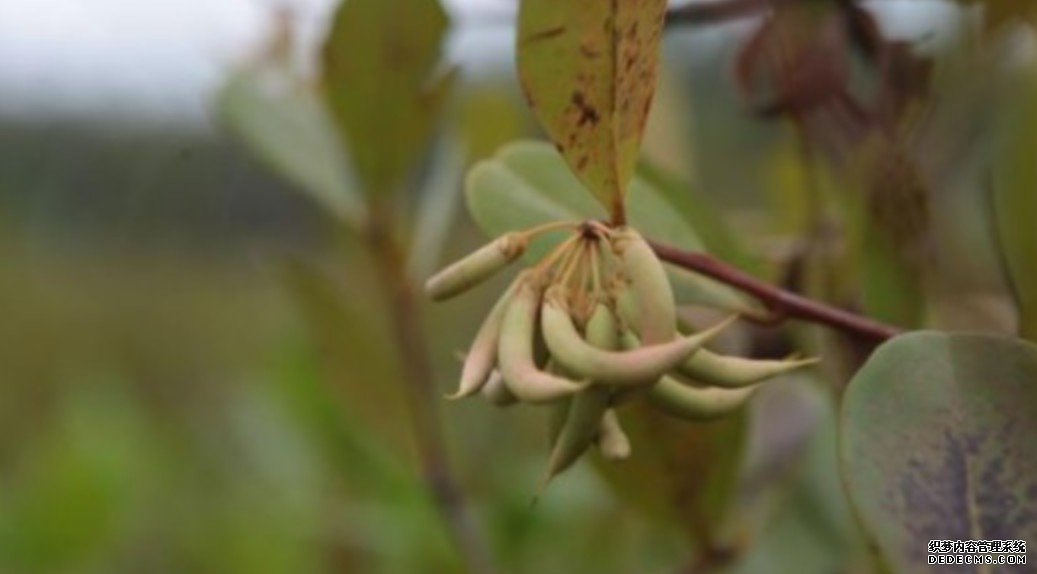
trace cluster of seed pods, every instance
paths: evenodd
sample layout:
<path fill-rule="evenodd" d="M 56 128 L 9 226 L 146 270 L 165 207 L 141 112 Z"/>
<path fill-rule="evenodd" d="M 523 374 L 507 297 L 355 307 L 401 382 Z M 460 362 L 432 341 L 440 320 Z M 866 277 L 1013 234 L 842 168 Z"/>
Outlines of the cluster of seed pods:
<path fill-rule="evenodd" d="M 673 293 L 664 268 L 640 233 L 629 227 L 610 227 L 595 221 L 558 223 L 503 235 L 431 277 L 426 284 L 426 292 L 437 301 L 465 292 L 522 256 L 530 242 L 546 231 L 568 228 L 573 233 L 536 265 L 520 272 L 484 320 L 464 359 L 459 387 L 450 399 L 480 395 L 499 407 L 516 403 L 553 404 L 561 414 L 551 429 L 552 450 L 545 479 L 550 479 L 570 466 L 594 444 L 606 459 L 620 460 L 629 456 L 631 446 L 620 425 L 615 408 L 640 396 L 667 415 L 695 421 L 717 417 L 743 406 L 763 380 L 815 363 L 816 359 L 792 360 L 754 360 L 716 354 L 702 347 L 736 319 L 732 317 L 702 331 L 685 335 L 679 328 Z"/>

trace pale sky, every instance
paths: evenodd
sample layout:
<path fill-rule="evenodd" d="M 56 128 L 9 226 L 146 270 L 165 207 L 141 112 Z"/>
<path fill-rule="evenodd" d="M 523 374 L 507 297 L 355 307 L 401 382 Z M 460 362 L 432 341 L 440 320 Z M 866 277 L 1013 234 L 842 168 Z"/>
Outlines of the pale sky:
<path fill-rule="evenodd" d="M 71 117 L 82 118 L 113 110 L 126 115 L 160 121 L 205 121 L 212 91 L 218 87 L 227 68 L 258 44 L 268 31 L 269 15 L 276 6 L 291 5 L 298 19 L 303 41 L 314 41 L 322 32 L 321 25 L 336 0 L 0 0 L 0 116 L 11 118 Z M 513 12 L 514 0 L 444 0 L 460 26 L 450 45 L 450 58 L 470 69 L 511 61 L 511 31 L 506 18 L 489 18 Z M 883 6 L 897 4 L 882 20 L 890 33 L 918 35 L 918 24 L 931 21 L 936 0 L 883 0 Z M 486 25 L 489 20 L 502 22 L 496 25 Z"/>

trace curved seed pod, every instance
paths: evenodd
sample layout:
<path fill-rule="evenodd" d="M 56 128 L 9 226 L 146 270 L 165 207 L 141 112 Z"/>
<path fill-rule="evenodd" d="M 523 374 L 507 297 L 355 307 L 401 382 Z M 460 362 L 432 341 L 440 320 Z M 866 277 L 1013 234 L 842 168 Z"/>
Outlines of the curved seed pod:
<path fill-rule="evenodd" d="M 652 385 L 643 385 L 641 386 L 633 386 L 616 389 L 612 395 L 612 406 L 619 406 L 627 403 L 631 401 L 637 396 Z M 620 347 L 625 350 L 630 351 L 635 350 L 641 347 L 640 339 L 631 331 L 627 329 L 623 329 L 620 333 Z"/>
<path fill-rule="evenodd" d="M 566 470 L 593 444 L 599 433 L 602 418 L 609 405 L 609 393 L 603 388 L 588 388 L 573 397 L 564 424 L 560 429 L 552 449 L 545 478 L 545 482 Z"/>
<path fill-rule="evenodd" d="M 638 307 L 633 291 L 629 287 L 629 283 L 623 278 L 612 285 L 614 303 L 618 315 L 625 328 L 640 332 L 640 319 Z"/>
<path fill-rule="evenodd" d="M 464 359 L 460 381 L 457 391 L 445 398 L 455 400 L 470 396 L 478 392 L 488 378 L 496 363 L 500 329 L 507 306 L 519 283 L 524 280 L 527 273 L 523 272 L 515 280 L 498 300 L 481 325 Z"/>
<path fill-rule="evenodd" d="M 633 228 L 623 227 L 614 230 L 610 238 L 612 249 L 619 261 L 624 275 L 628 281 L 638 322 L 638 330 L 641 339 L 647 346 L 672 341 L 676 336 L 676 313 L 673 292 L 664 268 L 646 241 Z"/>
<path fill-rule="evenodd" d="M 693 421 L 709 420 L 729 413 L 744 405 L 756 390 L 756 387 L 747 387 L 739 389 L 724 389 L 712 387 L 697 387 L 686 385 L 669 376 L 664 376 L 647 393 L 648 400 L 656 408 L 675 417 Z"/>
<path fill-rule="evenodd" d="M 709 385 L 731 389 L 742 388 L 776 376 L 818 363 L 820 359 L 814 358 L 791 360 L 757 360 L 738 357 L 721 355 L 702 349 L 680 365 L 677 369 L 681 374 Z"/>
<path fill-rule="evenodd" d="M 492 404 L 499 407 L 506 407 L 515 404 L 518 400 L 507 388 L 499 371 L 494 370 L 480 390 L 479 393 Z"/>
<path fill-rule="evenodd" d="M 610 403 L 610 392 L 605 388 L 588 388 L 573 398 L 564 423 L 553 446 L 544 483 L 567 469 L 591 446 L 599 432 L 602 418 Z M 617 326 L 610 310 L 604 305 L 598 304 L 588 322 L 586 330 L 589 343 L 605 349 L 613 349 L 619 346 Z"/>
<path fill-rule="evenodd" d="M 498 349 L 498 359 L 500 371 L 509 390 L 521 401 L 532 403 L 547 403 L 572 395 L 586 387 L 586 383 L 580 383 L 540 370 L 534 360 L 534 339 L 536 335 L 536 322 L 539 299 L 539 293 L 529 280 L 522 280 L 507 307 L 501 328 Z"/>
<path fill-rule="evenodd" d="M 444 300 L 459 294 L 480 283 L 515 260 L 525 252 L 528 242 L 526 235 L 519 232 L 508 232 L 450 265 L 428 279 L 425 285 L 426 293 L 434 300 Z"/>
<path fill-rule="evenodd" d="M 595 384 L 605 384 L 619 386 L 635 386 L 652 383 L 665 373 L 682 363 L 703 345 L 714 337 L 735 319 L 731 318 L 708 330 L 688 337 L 626 351 L 611 351 L 600 349 L 583 340 L 561 302 L 550 298 L 543 305 L 541 313 L 542 328 L 546 343 L 555 360 L 578 375 L 592 379 Z M 608 315 L 614 331 L 616 323 L 607 307 L 600 306 L 603 315 Z"/>
<path fill-rule="evenodd" d="M 618 417 L 614 409 L 608 409 L 601 420 L 600 431 L 597 441 L 598 448 L 604 458 L 611 461 L 620 461 L 629 458 L 632 449 L 629 439 L 623 430 L 619 422 Z"/>

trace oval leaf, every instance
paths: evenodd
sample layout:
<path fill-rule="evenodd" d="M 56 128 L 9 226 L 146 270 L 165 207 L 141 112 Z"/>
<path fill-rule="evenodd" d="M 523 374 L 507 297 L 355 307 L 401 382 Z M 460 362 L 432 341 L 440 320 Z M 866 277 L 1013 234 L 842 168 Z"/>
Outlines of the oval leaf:
<path fill-rule="evenodd" d="M 613 215 L 622 213 L 624 194 L 633 175 L 647 118 L 657 81 L 660 56 L 660 43 L 666 7 L 666 0 L 563 0 L 523 0 L 520 6 L 516 49 L 519 75 L 529 104 L 552 140 L 582 181 Z"/>
<path fill-rule="evenodd" d="M 920 332 L 899 337 L 881 347 L 850 384 L 844 399 L 841 424 L 841 466 L 851 499 L 865 527 L 894 572 L 932 572 L 927 562 L 928 540 L 1037 540 L 1037 345 L 988 336 Z M 955 566 L 955 572 L 980 572 L 981 566 Z"/>
<path fill-rule="evenodd" d="M 289 70 L 275 62 L 262 62 L 236 71 L 219 94 L 218 106 L 223 120 L 263 161 L 310 196 L 324 208 L 357 228 L 365 217 L 363 201 L 357 192 L 344 154 L 322 100 L 312 87 L 292 76 Z"/>
<path fill-rule="evenodd" d="M 439 60 L 440 49 L 448 24 L 447 17 L 437 0 L 349 0 L 341 5 L 334 18 L 331 31 L 323 47 L 324 82 L 330 108 L 346 140 L 356 170 L 370 194 L 376 195 L 392 191 L 410 172 L 426 148 L 449 83 L 449 75 L 430 81 Z"/>

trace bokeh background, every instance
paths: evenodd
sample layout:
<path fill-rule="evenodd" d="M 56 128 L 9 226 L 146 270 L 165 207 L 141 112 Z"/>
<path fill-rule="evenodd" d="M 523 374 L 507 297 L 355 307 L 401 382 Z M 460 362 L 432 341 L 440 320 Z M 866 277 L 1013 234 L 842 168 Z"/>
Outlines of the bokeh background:
<path fill-rule="evenodd" d="M 235 70 L 287 37 L 291 61 L 309 71 L 335 5 L 334 0 L 3 0 L 0 4 L 0 573 L 198 572 L 211 573 L 348 572 L 452 572 L 461 567 L 418 474 L 398 365 L 368 255 L 311 200 L 254 155 L 228 127 L 219 94 Z M 652 493 L 710 462 L 689 437 L 685 465 L 643 474 L 639 484 L 610 479 L 585 460 L 530 504 L 547 456 L 542 412 L 442 403 L 450 457 L 503 572 L 674 572 L 694 554 L 684 526 Z M 764 260 L 787 257 L 804 225 L 802 183 L 810 176 L 835 184 L 805 166 L 793 129 L 746 114 L 730 71 L 737 48 L 758 23 L 750 20 L 667 33 L 666 71 L 645 144 L 647 156 L 713 203 L 751 254 Z M 837 488 L 830 401 L 802 376 L 782 382 L 751 405 L 748 438 L 732 437 L 750 494 L 738 503 L 752 525 L 735 527 L 734 548 L 750 539 L 758 542 L 730 565 L 732 571 L 777 572 L 777 556 L 795 556 L 787 572 L 844 572 L 862 549 Z M 460 191 L 463 169 L 509 140 L 539 136 L 517 88 L 513 60 L 514 3 L 503 0 L 450 0 L 452 27 L 445 58 L 461 72 L 426 172 L 424 189 L 443 188 L 455 198 L 449 236 L 432 259 L 445 262 L 485 240 L 464 213 Z M 997 330 L 1005 321 L 1007 297 L 998 277 L 980 197 L 955 172 L 941 208 L 963 262 L 945 294 L 965 311 L 943 317 Z M 971 8 L 936 0 L 877 0 L 869 4 L 887 37 L 908 40 L 922 54 L 951 54 L 966 42 Z M 449 391 L 457 373 L 454 351 L 464 348 L 496 291 L 485 287 L 469 298 L 424 309 L 439 391 Z M 753 332 L 725 344 L 750 351 Z M 962 85 L 951 66 L 948 85 Z M 967 131 L 951 120 L 949 133 Z M 921 155 L 944 158 L 937 148 Z"/>

